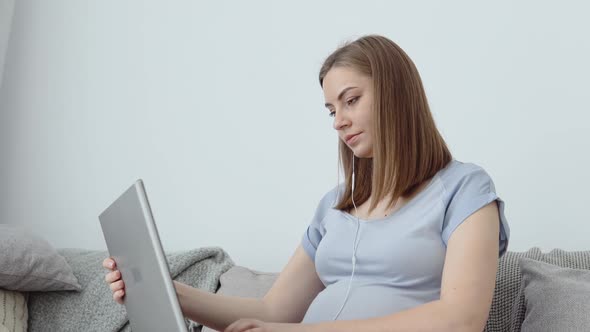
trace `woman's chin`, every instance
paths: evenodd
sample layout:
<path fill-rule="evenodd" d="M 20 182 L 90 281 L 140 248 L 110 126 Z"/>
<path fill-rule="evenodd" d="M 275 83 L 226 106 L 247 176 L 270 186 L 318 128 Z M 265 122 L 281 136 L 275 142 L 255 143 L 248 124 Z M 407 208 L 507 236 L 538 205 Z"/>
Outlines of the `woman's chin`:
<path fill-rule="evenodd" d="M 352 150 L 354 154 L 357 158 L 372 158 L 372 151 L 369 149 L 364 148 L 359 146 L 352 148 Z"/>

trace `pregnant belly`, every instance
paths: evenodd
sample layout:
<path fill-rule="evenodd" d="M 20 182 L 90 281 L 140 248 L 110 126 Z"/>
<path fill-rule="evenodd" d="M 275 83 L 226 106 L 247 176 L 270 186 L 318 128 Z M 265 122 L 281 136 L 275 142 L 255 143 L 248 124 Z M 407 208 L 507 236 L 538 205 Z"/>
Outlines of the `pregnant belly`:
<path fill-rule="evenodd" d="M 423 289 L 425 290 L 399 288 L 383 283 L 354 281 L 343 309 L 337 320 L 362 319 L 383 316 L 414 307 L 440 298 L 440 294 L 439 289 Z M 313 323 L 332 320 L 340 309 L 345 298 L 348 287 L 349 279 L 344 279 L 335 283 L 329 285 L 321 292 L 317 296 L 311 304 L 308 309 L 302 323 Z"/>

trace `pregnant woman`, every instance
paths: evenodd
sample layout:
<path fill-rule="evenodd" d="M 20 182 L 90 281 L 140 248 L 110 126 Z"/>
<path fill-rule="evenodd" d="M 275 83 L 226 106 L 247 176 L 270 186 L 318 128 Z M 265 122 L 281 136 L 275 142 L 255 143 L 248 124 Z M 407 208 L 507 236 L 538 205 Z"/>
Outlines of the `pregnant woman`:
<path fill-rule="evenodd" d="M 323 92 L 328 115 L 334 118 L 333 125 L 339 136 L 338 152 L 345 179 L 322 197 L 299 245 L 272 287 L 262 299 L 235 297 L 209 293 L 174 281 L 183 315 L 216 330 L 229 332 L 296 331 L 355 331 L 483 331 L 493 299 L 498 258 L 507 251 L 509 228 L 504 213 L 504 203 L 497 195 L 492 179 L 482 166 L 454 159 L 434 122 L 419 74 L 411 58 L 396 44 L 384 36 L 370 35 L 345 44 L 328 56 L 319 72 L 319 82 Z M 116 302 L 123 303 L 125 294 L 124 283 L 113 259 L 107 258 L 102 264 L 111 271 L 105 276 Z"/>

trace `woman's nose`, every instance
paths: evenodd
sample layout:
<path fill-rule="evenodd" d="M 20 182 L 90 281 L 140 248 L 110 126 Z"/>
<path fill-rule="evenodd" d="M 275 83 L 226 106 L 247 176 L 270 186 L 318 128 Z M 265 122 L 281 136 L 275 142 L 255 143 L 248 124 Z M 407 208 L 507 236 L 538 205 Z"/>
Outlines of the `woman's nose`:
<path fill-rule="evenodd" d="M 349 125 L 350 125 L 350 123 L 349 119 L 340 114 L 343 112 L 336 112 L 334 118 L 334 122 L 333 126 L 335 130 L 339 130 L 344 128 Z"/>

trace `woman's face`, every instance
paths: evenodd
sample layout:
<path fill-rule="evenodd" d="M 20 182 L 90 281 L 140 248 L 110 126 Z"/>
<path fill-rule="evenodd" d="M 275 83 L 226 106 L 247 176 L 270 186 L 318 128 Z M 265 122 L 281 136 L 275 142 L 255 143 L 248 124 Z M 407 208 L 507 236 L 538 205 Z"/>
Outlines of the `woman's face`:
<path fill-rule="evenodd" d="M 323 90 L 327 109 L 334 118 L 333 128 L 337 130 L 340 139 L 353 151 L 354 155 L 360 158 L 368 158 L 372 157 L 373 148 L 372 135 L 373 97 L 373 92 L 371 78 L 347 67 L 332 67 L 325 76 L 323 82 Z"/>

